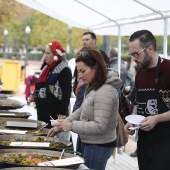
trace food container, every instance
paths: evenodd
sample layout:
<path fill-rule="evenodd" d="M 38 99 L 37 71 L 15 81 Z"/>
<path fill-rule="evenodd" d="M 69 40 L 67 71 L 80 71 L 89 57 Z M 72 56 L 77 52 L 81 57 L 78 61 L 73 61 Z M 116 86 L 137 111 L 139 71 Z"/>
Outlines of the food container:
<path fill-rule="evenodd" d="M 23 135 L 0 135 L 0 149 L 20 148 L 29 148 L 49 150 L 56 150 L 61 151 L 62 149 L 73 150 L 73 147 L 71 142 L 69 141 L 65 141 L 61 139 L 53 137 L 49 137 L 47 140 L 46 136 L 41 136 Z M 23 145 L 17 146 L 10 146 L 10 143 L 13 142 L 22 142 L 20 141 L 25 142 L 31 142 L 32 145 L 32 142 L 38 142 L 36 143 L 41 145 L 39 146 L 35 146 L 35 143 L 34 146 L 21 146 Z M 50 146 L 48 147 L 41 147 L 42 142 L 43 143 L 50 143 Z"/>
<path fill-rule="evenodd" d="M 12 95 L 11 95 L 0 93 L 0 98 L 3 99 L 10 97 L 12 97 Z M 1 92 L 1 87 L 0 89 Z M 1 86 L 1 83 L 0 85 Z"/>
<path fill-rule="evenodd" d="M 26 122 L 37 123 L 37 127 L 39 127 L 45 125 L 46 123 L 42 121 L 35 120 L 29 119 L 15 118 L 16 119 L 5 117 L 1 117 L 0 120 L 0 126 L 5 126 L 6 121 L 11 121 L 22 122 Z"/>
<path fill-rule="evenodd" d="M 58 120 L 50 120 L 51 122 L 51 126 L 55 126 Z"/>
<path fill-rule="evenodd" d="M 16 118 L 24 118 L 27 119 L 30 115 L 31 117 L 31 114 L 27 112 L 20 112 L 10 111 L 4 110 L 0 110 L 0 117 Z"/>
<path fill-rule="evenodd" d="M 46 124 L 45 122 L 41 121 L 34 120 L 28 119 L 17 118 L 13 119 L 14 118 L 1 117 L 0 120 L 0 130 L 20 130 L 25 131 L 26 129 L 28 135 L 29 134 L 35 134 L 36 131 L 41 127 Z M 8 127 L 6 126 L 7 122 L 7 121 L 20 122 L 27 123 L 31 122 L 29 123 L 35 123 L 37 124 L 37 128 L 20 127 Z M 48 133 L 49 129 L 45 128 L 44 128 L 37 134 L 35 135 L 44 135 L 45 132 L 45 135 Z"/>
<path fill-rule="evenodd" d="M 8 110 L 21 108 L 25 105 L 24 104 L 16 100 L 12 99 L 4 99 L 0 98 L 0 110 Z"/>
<path fill-rule="evenodd" d="M 59 159 L 61 152 L 55 151 L 44 150 L 30 149 L 1 149 L 0 152 L 0 166 L 1 168 L 18 167 L 45 167 L 46 169 L 50 167 L 51 168 L 61 168 L 76 169 L 78 168 L 80 164 L 84 163 L 84 159 L 79 156 L 72 154 L 68 153 L 64 153 L 61 160 L 67 162 L 67 165 L 59 164 L 61 165 L 53 166 L 38 166 L 42 160 L 46 162 L 45 158 L 51 159 L 52 157 L 55 159 Z M 73 164 L 70 163 L 68 166 L 68 159 L 66 158 L 78 158 L 80 161 Z M 37 156 L 41 157 L 37 160 Z M 20 159 L 23 157 L 25 157 L 24 159 Z M 34 165 L 31 165 L 31 163 L 34 163 Z M 5 157 L 5 159 L 2 158 Z M 52 160 L 47 160 L 50 161 Z"/>
<path fill-rule="evenodd" d="M 71 169 L 61 168 L 57 168 L 43 167 L 13 167 L 9 168 L 3 168 L 3 170 L 47 170 L 45 169 L 51 170 L 55 170 L 53 169 L 58 170 L 69 170 Z"/>

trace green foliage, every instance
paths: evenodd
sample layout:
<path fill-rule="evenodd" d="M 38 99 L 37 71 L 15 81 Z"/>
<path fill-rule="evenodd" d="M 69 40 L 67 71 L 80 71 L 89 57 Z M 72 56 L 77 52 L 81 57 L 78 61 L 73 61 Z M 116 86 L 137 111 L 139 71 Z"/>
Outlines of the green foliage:
<path fill-rule="evenodd" d="M 41 59 L 43 55 L 41 54 L 30 54 L 32 53 L 28 54 L 28 60 L 41 60 Z"/>
<path fill-rule="evenodd" d="M 82 46 L 82 36 L 84 32 L 89 31 L 87 30 L 73 27 L 71 28 L 66 24 L 62 22 L 36 11 L 29 8 L 13 0 L 0 0 L 0 47 L 4 47 L 5 43 L 7 43 L 6 45 L 11 47 L 17 52 L 19 49 L 27 46 L 32 47 L 36 47 L 43 50 L 45 49 L 45 45 L 54 40 L 58 40 L 65 49 L 69 43 L 71 47 L 71 53 L 66 55 L 68 59 L 74 57 L 77 52 Z M 126 60 L 130 61 L 130 58 L 128 56 L 128 44 L 129 36 L 122 36 L 121 39 L 121 49 L 122 55 Z M 158 53 L 163 53 L 163 36 L 156 36 L 157 42 L 157 49 Z M 118 36 L 110 36 L 109 48 L 118 47 Z M 97 36 L 97 46 L 100 47 L 102 46 L 103 36 Z M 31 30 L 30 34 L 26 36 L 25 30 L 26 26 L 30 26 Z M 7 37 L 4 37 L 3 32 L 4 29 L 8 29 L 9 33 Z M 170 37 L 168 40 L 168 52 L 170 55 Z M 34 58 L 31 54 L 30 58 Z"/>
<path fill-rule="evenodd" d="M 128 62 L 131 62 L 131 57 L 127 55 L 123 55 L 122 58 L 124 60 Z"/>
<path fill-rule="evenodd" d="M 3 33 L 4 29 L 8 28 L 12 21 L 15 20 L 17 19 L 14 19 L 18 16 L 18 12 L 19 12 L 22 6 L 22 5 L 13 0 L 0 0 L 0 46 L 3 46 L 5 41 L 5 39 Z"/>
<path fill-rule="evenodd" d="M 62 45 L 64 47 L 66 47 L 66 44 L 68 40 L 68 34 L 67 25 L 59 21 L 49 17 L 41 13 L 37 12 L 35 12 L 34 15 L 35 15 L 34 17 L 36 18 L 33 23 L 34 26 L 32 27 L 31 34 L 31 43 L 33 46 L 37 46 L 44 49 L 46 44 L 47 44 L 52 41 L 55 40 L 59 41 Z"/>
<path fill-rule="evenodd" d="M 28 55 L 27 59 L 30 60 L 41 60 L 41 59 L 43 55 L 41 54 L 34 54 L 28 53 Z M 11 53 L 7 54 L 7 59 L 12 59 L 10 58 L 14 55 L 13 54 L 9 54 Z M 4 53 L 0 53 L 0 58 L 3 58 L 4 57 Z"/>
<path fill-rule="evenodd" d="M 0 23 L 6 24 L 7 23 L 12 21 L 12 19 L 13 19 L 17 16 L 20 9 L 21 9 L 21 5 L 16 2 L 17 1 L 9 0 L 0 0 Z"/>
<path fill-rule="evenodd" d="M 3 58 L 4 54 L 2 53 L 0 53 L 0 58 Z"/>
<path fill-rule="evenodd" d="M 102 46 L 96 46 L 96 49 L 101 50 L 102 50 Z"/>

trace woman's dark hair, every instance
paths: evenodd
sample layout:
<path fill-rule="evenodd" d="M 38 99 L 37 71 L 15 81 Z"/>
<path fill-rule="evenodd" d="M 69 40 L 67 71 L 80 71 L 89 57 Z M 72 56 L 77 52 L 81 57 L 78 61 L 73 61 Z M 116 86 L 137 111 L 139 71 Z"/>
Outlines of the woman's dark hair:
<path fill-rule="evenodd" d="M 137 31 L 133 33 L 130 37 L 129 42 L 131 42 L 137 39 L 139 39 L 140 45 L 140 46 L 144 48 L 150 45 L 151 45 L 153 46 L 155 51 L 157 50 L 156 41 L 155 37 L 154 36 L 150 31 L 146 30 L 139 30 L 141 31 Z"/>
<path fill-rule="evenodd" d="M 91 82 L 92 87 L 94 90 L 98 90 L 105 82 L 107 77 L 107 69 L 106 64 L 102 56 L 101 52 L 96 49 L 92 47 L 83 47 L 76 60 L 76 63 L 81 62 L 83 62 L 86 66 L 92 68 L 90 69 L 95 69 L 95 76 L 92 83 Z M 87 55 L 82 55 L 85 54 Z"/>

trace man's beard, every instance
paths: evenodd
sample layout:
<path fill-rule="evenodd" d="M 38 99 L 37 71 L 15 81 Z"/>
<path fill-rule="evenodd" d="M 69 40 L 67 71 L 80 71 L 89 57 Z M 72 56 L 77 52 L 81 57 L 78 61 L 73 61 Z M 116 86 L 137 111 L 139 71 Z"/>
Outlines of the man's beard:
<path fill-rule="evenodd" d="M 148 68 L 151 62 L 151 57 L 146 51 L 145 56 L 145 57 L 143 61 L 144 62 L 139 62 L 138 65 L 140 68 L 144 68 L 144 69 Z M 140 65 L 139 66 L 139 64 L 140 64 Z"/>

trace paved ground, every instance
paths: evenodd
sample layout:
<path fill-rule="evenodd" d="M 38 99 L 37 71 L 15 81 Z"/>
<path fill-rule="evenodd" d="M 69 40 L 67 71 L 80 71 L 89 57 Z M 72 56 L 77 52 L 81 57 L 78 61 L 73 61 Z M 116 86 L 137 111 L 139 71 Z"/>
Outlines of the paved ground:
<path fill-rule="evenodd" d="M 115 157 L 111 157 L 108 162 L 107 165 L 106 170 L 138 170 L 137 159 L 138 158 L 133 158 L 129 156 L 130 153 L 135 151 L 136 147 L 135 136 L 129 136 L 129 140 L 126 146 L 125 147 L 124 153 L 122 154 L 117 153 Z M 26 104 L 24 93 L 25 87 L 25 85 L 21 85 L 20 88 L 21 89 L 17 92 L 11 94 L 16 97 L 14 98 L 20 101 L 25 103 Z M 32 107 L 25 105 L 23 109 L 19 109 L 20 111 L 27 110 L 27 111 L 32 113 L 32 117 L 31 115 L 30 119 L 36 119 L 36 110 Z M 73 135 L 73 141 L 76 141 L 76 135 Z M 73 106 L 74 102 L 74 98 L 71 99 L 71 103 Z"/>

